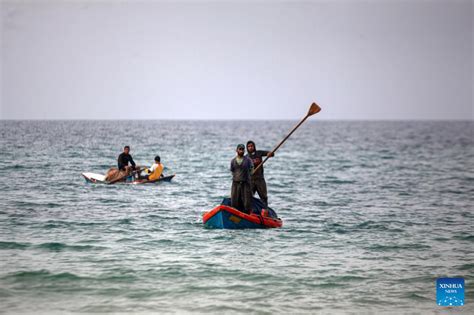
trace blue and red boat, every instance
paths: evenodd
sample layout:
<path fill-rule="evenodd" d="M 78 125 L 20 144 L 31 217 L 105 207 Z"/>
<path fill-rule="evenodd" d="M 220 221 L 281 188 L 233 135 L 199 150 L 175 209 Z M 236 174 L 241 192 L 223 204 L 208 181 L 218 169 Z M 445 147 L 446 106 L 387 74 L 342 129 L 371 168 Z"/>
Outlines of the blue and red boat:
<path fill-rule="evenodd" d="M 231 203 L 230 198 L 224 198 L 222 204 L 203 214 L 203 220 L 204 226 L 209 228 L 232 229 L 245 229 L 268 228 L 277 228 L 281 227 L 283 222 L 277 215 L 274 210 L 268 207 L 265 208 L 261 200 L 253 197 L 252 204 L 252 214 L 247 214 L 235 208 L 231 207 Z"/>

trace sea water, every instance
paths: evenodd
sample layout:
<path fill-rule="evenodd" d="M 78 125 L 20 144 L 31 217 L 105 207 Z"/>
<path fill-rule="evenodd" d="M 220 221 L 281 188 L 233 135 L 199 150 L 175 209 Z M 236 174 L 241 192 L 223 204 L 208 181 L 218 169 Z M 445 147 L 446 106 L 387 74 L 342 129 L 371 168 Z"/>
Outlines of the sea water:
<path fill-rule="evenodd" d="M 422 122 L 418 121 L 376 122 L 319 121 L 315 118 L 304 124 L 264 166 L 270 205 L 283 220 L 283 228 L 263 230 L 216 230 L 203 228 L 202 214 L 217 205 L 230 193 L 231 181 L 229 166 L 237 144 L 255 140 L 258 149 L 269 150 L 280 141 L 295 121 L 0 121 L 1 164 L 0 207 L 0 312 L 13 313 L 127 312 L 140 313 L 348 313 L 433 313 L 447 310 L 436 305 L 436 279 L 440 277 L 463 277 L 466 282 L 466 304 L 454 310 L 471 314 L 474 310 L 474 151 L 473 122 Z M 153 185 L 103 185 L 86 183 L 81 172 L 104 173 L 113 166 L 124 145 L 130 145 L 133 158 L 140 165 L 151 165 L 155 155 L 160 155 L 167 174 L 177 173 L 172 182 Z"/>

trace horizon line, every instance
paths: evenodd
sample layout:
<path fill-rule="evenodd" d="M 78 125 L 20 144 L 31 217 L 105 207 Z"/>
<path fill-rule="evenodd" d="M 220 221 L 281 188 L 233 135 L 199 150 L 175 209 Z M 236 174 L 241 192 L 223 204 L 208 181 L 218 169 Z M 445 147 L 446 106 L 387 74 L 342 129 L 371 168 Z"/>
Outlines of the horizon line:
<path fill-rule="evenodd" d="M 182 118 L 159 118 L 155 119 L 143 118 L 135 118 L 131 119 L 127 118 L 20 118 L 1 118 L 0 121 L 198 121 L 205 121 L 228 122 L 240 121 L 244 122 L 249 121 L 272 121 L 276 122 L 281 121 L 296 121 L 301 120 L 296 118 L 290 119 L 247 119 L 207 118 L 194 118 L 190 119 Z M 330 118 L 317 119 L 320 121 L 333 121 L 356 122 L 398 122 L 407 121 L 440 122 L 444 121 L 463 122 L 474 122 L 474 117 L 470 118 L 453 118 L 449 119 L 427 118 L 397 118 L 393 119 L 385 118 L 363 118 L 361 119 L 341 118 L 336 119 Z M 309 121 L 314 121 L 314 119 Z"/>

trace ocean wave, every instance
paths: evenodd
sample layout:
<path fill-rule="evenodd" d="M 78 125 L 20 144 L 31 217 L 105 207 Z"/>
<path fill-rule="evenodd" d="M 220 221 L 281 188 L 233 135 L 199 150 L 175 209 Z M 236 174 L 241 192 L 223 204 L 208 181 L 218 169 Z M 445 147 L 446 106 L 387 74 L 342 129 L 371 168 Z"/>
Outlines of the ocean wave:
<path fill-rule="evenodd" d="M 327 180 L 319 180 L 319 183 L 324 184 L 334 184 L 338 185 L 349 184 L 354 184 L 358 182 L 354 180 L 350 180 L 334 179 L 329 179 Z"/>
<path fill-rule="evenodd" d="M 453 237 L 454 239 L 463 241 L 467 241 L 474 242 L 474 235 L 468 235 L 464 234 L 462 235 L 457 235 Z"/>
<path fill-rule="evenodd" d="M 457 267 L 458 270 L 462 270 L 463 271 L 468 270 L 466 271 L 474 270 L 474 263 L 466 263 L 468 264 L 459 265 L 461 266 Z"/>
<path fill-rule="evenodd" d="M 40 249 L 59 252 L 60 251 L 88 251 L 101 250 L 106 248 L 101 246 L 85 245 L 68 245 L 64 243 L 56 242 L 47 242 L 49 243 L 44 243 L 34 246 L 35 248 Z"/>
<path fill-rule="evenodd" d="M 427 245 L 419 244 L 412 243 L 414 244 L 400 244 L 396 243 L 398 244 L 379 244 L 371 245 L 365 248 L 371 251 L 379 251 L 384 252 L 388 251 L 409 250 L 427 250 L 431 249 L 431 246 Z"/>
<path fill-rule="evenodd" d="M 75 281 L 84 279 L 84 278 L 68 272 L 57 273 L 53 273 L 46 270 L 39 270 L 35 271 L 21 271 L 9 274 L 1 278 L 4 280 L 9 280 L 15 282 L 52 281 Z"/>
<path fill-rule="evenodd" d="M 8 282 L 17 283 L 19 282 L 24 283 L 46 283 L 59 282 L 66 283 L 82 281 L 87 281 L 91 283 L 95 282 L 98 283 L 108 283 L 112 284 L 123 283 L 130 283 L 139 279 L 133 270 L 131 273 L 129 270 L 120 270 L 120 269 L 94 276 L 80 276 L 71 272 L 62 272 L 56 273 L 43 269 L 42 270 L 26 271 L 20 271 L 8 274 L 4 276 L 0 279 Z M 72 289 L 76 290 L 77 288 Z"/>
<path fill-rule="evenodd" d="M 22 250 L 27 248 L 31 245 L 30 243 L 12 242 L 4 241 L 0 241 L 0 250 L 5 249 L 20 249 Z"/>
<path fill-rule="evenodd" d="M 327 232 L 331 232 L 341 234 L 356 232 L 363 232 L 364 230 L 379 231 L 390 232 L 395 233 L 399 233 L 405 231 L 401 228 L 391 227 L 389 222 L 381 221 L 377 222 L 375 221 L 370 220 L 350 225 L 335 223 L 329 223 L 325 225 L 324 230 Z"/>
<path fill-rule="evenodd" d="M 419 301 L 430 301 L 433 299 L 423 296 L 420 294 L 416 292 L 406 292 L 403 297 L 409 299 Z"/>
<path fill-rule="evenodd" d="M 128 218 L 123 218 L 125 219 L 121 219 L 117 221 L 117 224 L 127 225 L 132 224 L 132 219 Z"/>

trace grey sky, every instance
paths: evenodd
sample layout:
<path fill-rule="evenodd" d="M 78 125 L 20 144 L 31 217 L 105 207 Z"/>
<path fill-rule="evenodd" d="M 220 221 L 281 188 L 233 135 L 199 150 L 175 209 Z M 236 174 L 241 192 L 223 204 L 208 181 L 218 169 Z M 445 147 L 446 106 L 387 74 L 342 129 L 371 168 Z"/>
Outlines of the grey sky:
<path fill-rule="evenodd" d="M 317 116 L 324 119 L 473 119 L 473 5 L 471 1 L 379 1 L 241 2 L 185 2 L 133 1 L 117 3 L 109 1 L 40 2 L 1 1 L 1 98 L 0 119 L 297 119 L 303 115 L 312 101 L 317 101 L 324 110 Z"/>

